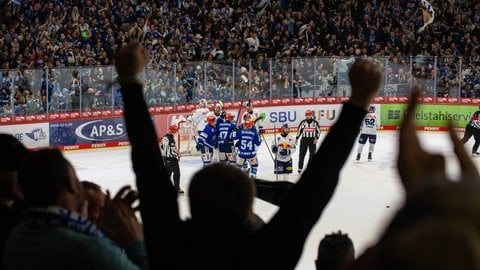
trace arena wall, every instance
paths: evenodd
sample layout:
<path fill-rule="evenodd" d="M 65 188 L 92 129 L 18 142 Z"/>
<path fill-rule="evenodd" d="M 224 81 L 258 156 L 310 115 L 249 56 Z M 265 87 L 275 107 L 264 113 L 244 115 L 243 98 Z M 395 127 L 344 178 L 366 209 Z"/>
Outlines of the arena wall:
<path fill-rule="evenodd" d="M 64 150 L 73 150 L 124 146 L 129 145 L 122 110 L 104 111 L 42 115 L 18 116 L 13 119 L 0 118 L 0 132 L 12 134 L 25 144 L 29 148 L 36 148 L 50 146 L 56 146 Z M 340 114 L 342 103 L 348 98 L 338 97 L 321 97 L 315 98 L 280 99 L 253 101 L 253 106 L 265 118 L 259 123 L 264 133 L 272 133 L 282 125 L 287 122 L 294 132 L 298 124 L 304 117 L 304 113 L 307 109 L 315 111 L 315 117 L 320 123 L 323 131 L 328 131 Z M 450 120 L 458 130 L 462 132 L 472 113 L 478 109 L 479 99 L 458 99 L 432 100 L 425 98 L 421 103 L 415 116 L 419 130 L 432 131 L 445 131 Z M 375 102 L 376 112 L 381 125 L 380 130 L 396 130 L 404 118 L 408 97 L 376 97 Z M 169 125 L 182 118 L 186 118 L 196 107 L 192 104 L 176 106 L 156 107 L 149 108 L 159 137 L 164 135 Z M 236 116 L 242 114 L 245 110 L 243 102 L 224 102 L 224 108 Z M 191 134 L 185 130 L 181 130 L 179 139 L 183 141 L 192 139 Z"/>

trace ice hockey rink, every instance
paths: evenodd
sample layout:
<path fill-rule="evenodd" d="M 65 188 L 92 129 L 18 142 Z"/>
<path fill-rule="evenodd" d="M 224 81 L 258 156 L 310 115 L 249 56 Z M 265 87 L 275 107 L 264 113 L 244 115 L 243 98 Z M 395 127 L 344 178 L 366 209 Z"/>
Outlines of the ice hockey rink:
<path fill-rule="evenodd" d="M 379 131 L 372 162 L 367 161 L 368 144 L 364 147 L 361 162 L 355 161 L 357 143 L 354 147 L 341 173 L 339 184 L 333 197 L 317 224 L 312 231 L 304 247 L 304 251 L 296 269 L 307 270 L 315 270 L 314 262 L 319 241 L 325 235 L 339 230 L 349 234 L 354 243 L 357 256 L 377 240 L 392 217 L 404 201 L 404 193 L 396 169 L 398 131 Z M 128 184 L 135 187 L 135 180 L 131 165 L 129 147 L 88 150 L 79 150 L 65 153 L 67 157 L 73 164 L 80 179 L 94 181 L 114 193 L 122 186 Z M 422 144 L 427 150 L 444 154 L 447 159 L 447 172 L 454 179 L 458 174 L 458 164 L 455 158 L 452 147 L 446 132 L 431 132 L 423 131 L 418 133 Z M 265 135 L 265 139 L 258 150 L 259 168 L 258 178 L 268 180 L 277 181 L 273 172 L 273 162 L 266 145 L 270 145 L 273 135 Z M 190 177 L 203 166 L 199 156 L 188 156 L 180 159 L 182 189 L 187 191 Z M 253 210 L 267 222 L 275 212 L 278 207 L 257 198 Z M 181 215 L 185 218 L 189 217 L 188 202 L 188 194 L 179 197 L 179 204 L 181 208 Z M 298 148 L 294 156 L 294 174 L 290 175 L 290 181 L 295 182 L 300 176 L 297 172 Z M 473 137 L 465 146 L 469 154 L 473 141 Z M 323 139 L 327 132 L 322 132 L 320 143 Z M 476 163 L 480 162 L 480 158 L 475 158 Z M 320 182 L 322 174 L 318 175 Z"/>

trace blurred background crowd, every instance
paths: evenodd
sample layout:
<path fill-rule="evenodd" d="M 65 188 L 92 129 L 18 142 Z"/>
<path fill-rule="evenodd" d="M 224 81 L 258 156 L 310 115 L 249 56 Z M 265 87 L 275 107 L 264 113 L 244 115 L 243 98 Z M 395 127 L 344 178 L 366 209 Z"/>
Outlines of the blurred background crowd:
<path fill-rule="evenodd" d="M 129 41 L 139 41 L 145 47 L 149 61 L 144 75 L 146 98 L 149 106 L 170 105 L 195 102 L 203 97 L 209 100 L 237 100 L 247 97 L 253 99 L 326 96 L 349 96 L 347 69 L 355 57 L 366 56 L 375 58 L 383 64 L 385 69 L 385 85 L 379 95 L 409 95 L 412 84 L 421 83 L 425 88 L 424 95 L 435 97 L 480 97 L 480 2 L 467 0 L 430 1 L 435 11 L 435 21 L 420 34 L 416 30 L 424 24 L 419 1 L 294 0 L 207 0 L 203 1 L 185 0 L 158 1 L 68 0 L 45 1 L 25 0 L 2 0 L 0 22 L 0 60 L 1 72 L 0 116 L 65 111 L 85 111 L 122 106 L 112 64 L 114 54 Z"/>

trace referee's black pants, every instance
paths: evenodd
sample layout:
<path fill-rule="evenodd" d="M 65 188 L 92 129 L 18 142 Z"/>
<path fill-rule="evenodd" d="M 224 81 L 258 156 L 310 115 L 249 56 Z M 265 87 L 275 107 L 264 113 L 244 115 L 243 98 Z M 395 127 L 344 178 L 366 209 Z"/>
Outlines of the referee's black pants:
<path fill-rule="evenodd" d="M 180 172 L 179 163 L 177 159 L 175 158 L 165 158 L 164 161 L 165 166 L 169 175 L 171 176 L 173 172 L 173 182 L 174 186 L 177 191 L 180 190 Z"/>
<path fill-rule="evenodd" d="M 300 141 L 300 150 L 299 155 L 298 170 L 302 170 L 304 166 L 304 161 L 307 150 L 308 148 L 309 154 L 309 161 L 313 159 L 314 153 L 315 155 L 316 146 L 314 142 L 315 138 L 302 138 Z"/>

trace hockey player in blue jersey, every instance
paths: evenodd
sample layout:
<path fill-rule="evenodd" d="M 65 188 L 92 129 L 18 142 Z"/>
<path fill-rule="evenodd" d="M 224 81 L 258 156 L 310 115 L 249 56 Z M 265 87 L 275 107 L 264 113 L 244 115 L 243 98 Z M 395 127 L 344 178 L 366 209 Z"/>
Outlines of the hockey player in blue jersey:
<path fill-rule="evenodd" d="M 203 130 L 200 134 L 197 140 L 197 150 L 201 152 L 201 156 L 204 167 L 212 163 L 213 151 L 217 142 L 216 129 L 215 124 L 216 126 L 216 118 L 213 116 L 208 116 L 206 120 L 207 120 L 207 124 Z"/>
<path fill-rule="evenodd" d="M 236 161 L 236 165 L 240 168 L 245 169 L 243 166 L 246 162 L 250 167 L 250 178 L 255 179 L 257 175 L 258 165 L 257 150 L 261 143 L 259 135 L 254 125 L 253 121 L 247 120 L 244 124 L 244 128 L 237 131 L 235 137 L 237 141 L 238 145 L 238 156 Z"/>
<path fill-rule="evenodd" d="M 234 131 L 236 127 L 235 123 L 233 123 L 234 117 L 232 114 L 227 112 L 224 121 L 217 123 L 216 131 L 218 146 L 219 154 L 218 152 L 219 161 L 233 165 L 235 162 L 235 157 L 233 149 L 234 145 L 233 141 Z"/>
<path fill-rule="evenodd" d="M 216 126 L 217 126 L 224 121 L 226 113 L 226 112 L 227 111 L 223 110 L 223 104 L 221 101 L 217 101 L 215 104 L 213 113 L 212 111 L 207 114 L 207 118 L 208 116 L 212 116 L 216 118 L 215 122 Z M 218 145 L 215 145 L 215 147 L 213 151 L 212 160 L 212 162 L 220 162 Z"/>

